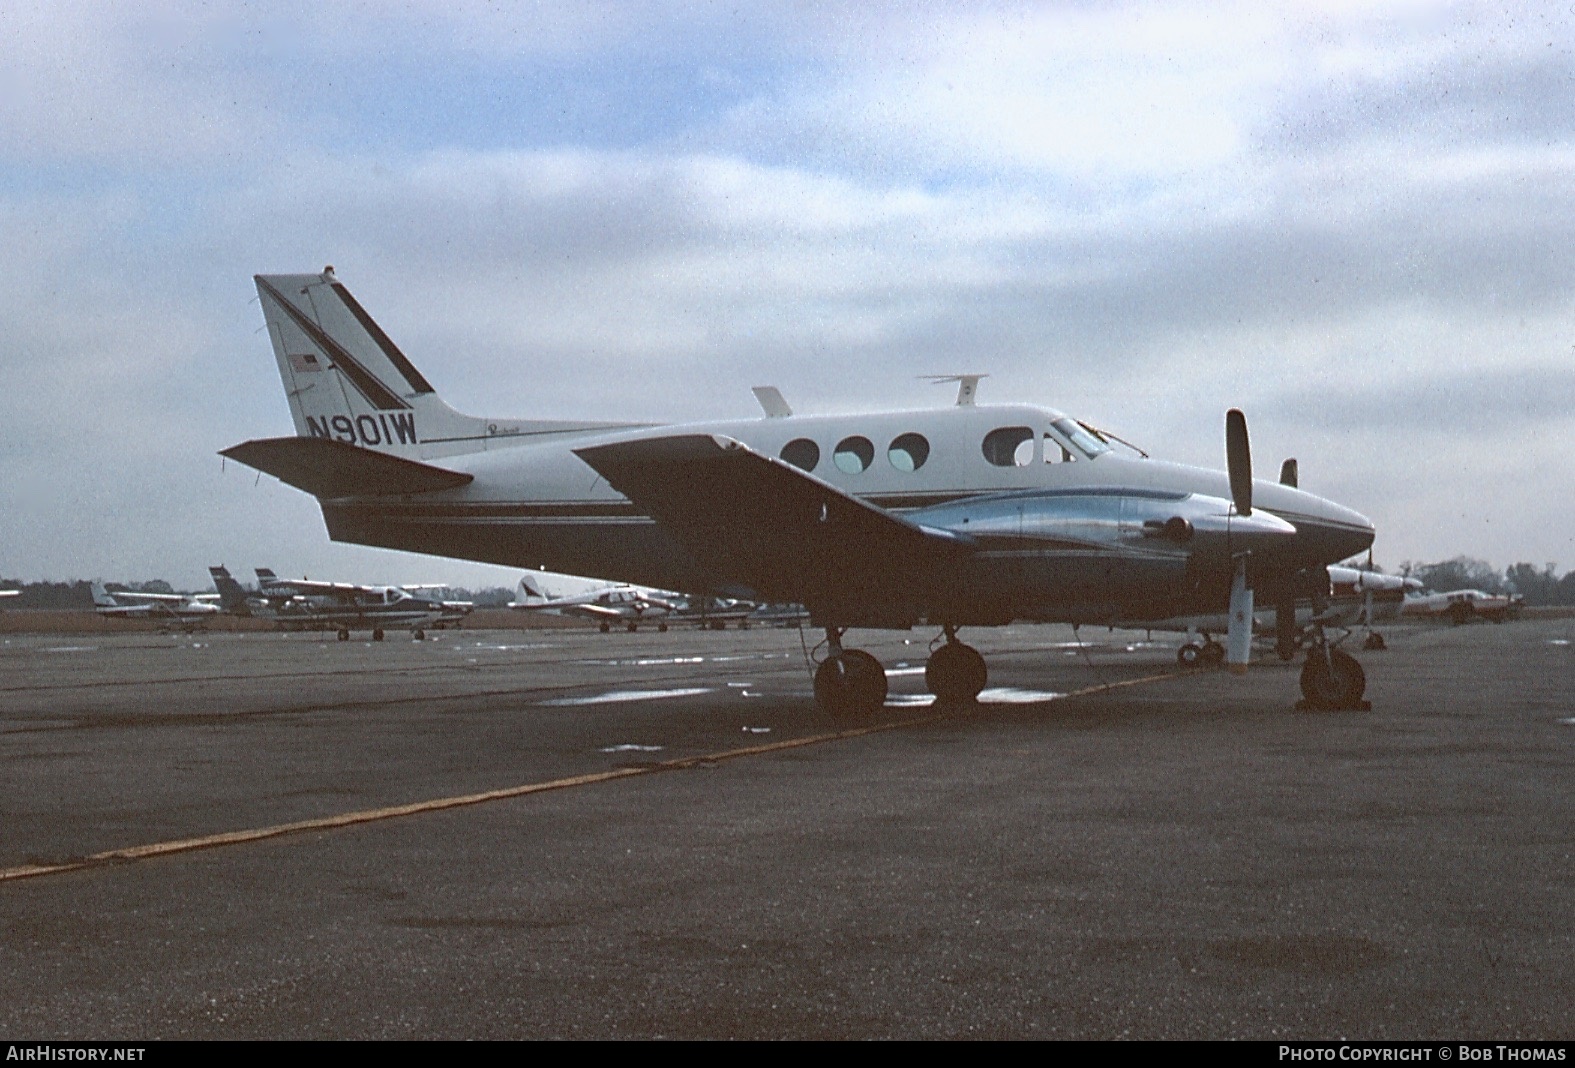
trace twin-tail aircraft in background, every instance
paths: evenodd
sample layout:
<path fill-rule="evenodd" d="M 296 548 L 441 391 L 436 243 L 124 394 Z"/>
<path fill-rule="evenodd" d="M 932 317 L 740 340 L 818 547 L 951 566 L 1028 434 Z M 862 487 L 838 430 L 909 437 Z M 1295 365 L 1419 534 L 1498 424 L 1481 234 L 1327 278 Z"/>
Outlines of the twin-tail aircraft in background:
<path fill-rule="evenodd" d="M 363 586 L 354 584 L 278 578 L 270 568 L 257 568 L 258 591 L 247 591 L 223 566 L 209 568 L 223 605 L 229 611 L 274 621 L 286 629 L 335 631 L 340 641 L 348 641 L 352 631 L 367 630 L 374 641 L 382 641 L 386 629 L 409 629 L 416 640 L 423 640 L 426 628 L 456 624 L 470 612 L 470 603 L 436 600 L 397 586 Z"/>
<path fill-rule="evenodd" d="M 766 417 L 671 427 L 619 422 L 477 418 L 455 412 L 329 270 L 317 274 L 256 276 L 256 285 L 296 430 L 296 436 L 247 441 L 222 453 L 316 496 L 332 539 L 519 567 L 537 567 L 765 603 L 802 603 L 826 636 L 813 684 L 817 700 L 835 713 L 870 711 L 884 703 L 887 676 L 874 656 L 843 643 L 849 629 L 934 627 L 937 633 L 924 676 L 941 701 L 972 701 L 987 682 L 986 662 L 958 631 L 1022 620 L 1118 624 L 1228 610 L 1226 664 L 1241 672 L 1249 663 L 1254 597 L 1274 606 L 1281 627 L 1296 628 L 1295 600 L 1329 588 L 1328 566 L 1368 549 L 1374 526 L 1359 513 L 1288 484 L 1253 480 L 1245 417 L 1226 413 L 1227 472 L 1121 455 L 1082 423 L 1056 410 L 1022 404 L 977 406 L 966 379 L 959 404 L 941 409 L 796 416 L 774 388 L 757 390 Z M 1359 708 L 1366 683 L 1361 666 L 1313 618 L 1300 683 L 1309 704 Z"/>
<path fill-rule="evenodd" d="M 95 609 L 101 617 L 155 621 L 166 629 L 180 629 L 189 632 L 207 624 L 223 613 L 218 594 L 202 594 L 196 595 L 152 593 L 122 590 L 108 591 L 101 582 L 93 581 L 91 588 Z"/>

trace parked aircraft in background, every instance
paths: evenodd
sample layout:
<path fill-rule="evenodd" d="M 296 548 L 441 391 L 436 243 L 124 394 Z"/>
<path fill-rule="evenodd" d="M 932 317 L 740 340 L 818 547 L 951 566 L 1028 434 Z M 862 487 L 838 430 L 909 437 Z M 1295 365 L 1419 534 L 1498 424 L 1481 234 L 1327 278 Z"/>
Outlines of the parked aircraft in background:
<path fill-rule="evenodd" d="M 1524 606 L 1524 598 L 1519 595 L 1496 595 L 1477 590 L 1459 590 L 1450 592 L 1421 594 L 1406 597 L 1401 609 L 1403 615 L 1424 618 L 1447 619 L 1455 625 L 1461 625 L 1476 617 L 1497 623 L 1519 617 Z"/>
<path fill-rule="evenodd" d="M 1227 472 L 1120 455 L 1080 422 L 1055 410 L 1022 404 L 978 406 L 966 382 L 957 405 L 942 409 L 797 417 L 774 389 L 761 396 L 766 418 L 666 427 L 624 422 L 475 418 L 454 411 L 328 269 L 320 274 L 256 276 L 261 303 L 297 436 L 244 442 L 223 453 L 317 496 L 332 539 L 507 565 L 536 566 L 759 602 L 803 603 L 826 635 L 814 693 L 833 712 L 874 710 L 885 700 L 886 675 L 875 657 L 842 644 L 849 628 L 935 626 L 944 639 L 926 664 L 926 683 L 941 700 L 972 700 L 986 684 L 985 659 L 958 638 L 958 629 L 1024 620 L 1128 623 L 1229 609 L 1227 664 L 1247 669 L 1255 592 L 1275 607 L 1282 628 L 1294 629 L 1296 597 L 1328 588 L 1327 567 L 1368 548 L 1375 533 L 1367 518 L 1294 485 L 1253 480 L 1245 417 L 1233 409 L 1226 418 Z M 1359 707 L 1366 675 L 1313 621 L 1300 683 L 1309 703 Z"/>
<path fill-rule="evenodd" d="M 538 611 L 550 614 L 581 617 L 598 623 L 602 632 L 607 633 L 616 625 L 634 633 L 642 623 L 654 624 L 660 632 L 668 629 L 668 617 L 677 610 L 677 595 L 649 588 L 539 570 L 528 570 L 520 580 L 516 596 L 509 608 L 519 611 Z"/>
<path fill-rule="evenodd" d="M 688 594 L 547 571 L 529 570 L 521 578 L 512 609 L 583 617 L 599 624 L 603 634 L 618 626 L 635 633 L 641 625 L 654 624 L 657 630 L 666 632 L 673 623 L 692 623 L 704 629 L 723 630 L 730 621 L 747 630 L 758 607 L 750 601 Z"/>
<path fill-rule="evenodd" d="M 416 641 L 425 638 L 425 629 L 458 623 L 471 610 L 468 603 L 443 601 L 417 595 L 399 586 L 365 586 L 352 584 L 278 578 L 270 568 L 256 568 L 259 586 L 257 593 L 248 593 L 222 568 L 212 568 L 216 586 L 234 602 L 238 592 L 245 595 L 246 610 L 252 616 L 270 619 L 289 629 L 336 631 L 340 641 L 348 640 L 353 630 L 370 630 L 373 641 L 382 641 L 386 629 L 410 629 Z"/>
<path fill-rule="evenodd" d="M 1366 627 L 1365 648 L 1384 649 L 1382 634 L 1371 629 L 1375 621 L 1396 619 L 1407 589 L 1420 587 L 1417 580 L 1336 564 L 1328 568 L 1329 586 L 1322 597 L 1305 596 L 1296 600 L 1297 638 L 1316 619 L 1322 627 L 1347 629 Z M 1178 651 L 1176 660 L 1184 666 L 1221 664 L 1226 650 L 1213 636 L 1227 633 L 1229 619 L 1223 613 L 1144 624 L 1147 630 L 1185 630 L 1188 638 Z M 1253 636 L 1279 638 L 1276 619 L 1269 614 L 1253 615 Z M 1297 651 L 1294 643 L 1276 648 L 1282 659 L 1292 659 Z"/>
<path fill-rule="evenodd" d="M 19 596 L 21 592 L 20 590 L 12 589 L 0 589 L 0 601 L 10 598 Z"/>
<path fill-rule="evenodd" d="M 194 595 L 149 593 L 120 590 L 109 592 L 101 582 L 95 581 L 90 584 L 96 612 L 101 616 L 112 618 L 152 620 L 168 627 L 190 631 L 211 621 L 222 613 L 222 607 L 217 603 L 218 595 Z"/>

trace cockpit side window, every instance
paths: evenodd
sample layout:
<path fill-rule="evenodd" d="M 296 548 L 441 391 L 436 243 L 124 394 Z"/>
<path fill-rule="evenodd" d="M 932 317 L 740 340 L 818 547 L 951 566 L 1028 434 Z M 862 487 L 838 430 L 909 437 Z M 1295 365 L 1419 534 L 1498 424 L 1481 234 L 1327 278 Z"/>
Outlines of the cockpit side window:
<path fill-rule="evenodd" d="M 1051 426 L 1067 441 L 1087 458 L 1091 459 L 1103 453 L 1111 451 L 1109 446 L 1097 438 L 1076 421 L 1069 418 L 1063 417 L 1052 422 Z"/>
<path fill-rule="evenodd" d="M 1035 449 L 1035 434 L 1031 428 L 1020 426 L 996 428 L 985 436 L 982 443 L 983 454 L 990 464 L 1002 467 L 1023 467 L 1033 462 Z"/>
<path fill-rule="evenodd" d="M 1076 459 L 1075 454 L 1056 438 L 1047 432 L 1043 436 L 1043 455 L 1045 463 L 1067 463 L 1072 462 Z"/>

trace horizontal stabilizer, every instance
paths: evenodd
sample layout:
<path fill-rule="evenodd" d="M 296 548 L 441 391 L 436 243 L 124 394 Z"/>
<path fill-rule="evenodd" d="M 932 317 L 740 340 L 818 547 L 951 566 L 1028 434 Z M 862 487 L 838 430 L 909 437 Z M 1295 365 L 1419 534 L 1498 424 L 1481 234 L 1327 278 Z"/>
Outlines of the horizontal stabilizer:
<path fill-rule="evenodd" d="M 968 541 L 949 532 L 928 529 L 850 495 L 793 466 L 725 437 L 696 434 L 644 439 L 582 448 L 574 451 L 709 568 L 772 599 L 829 605 L 866 600 L 876 591 L 908 588 L 945 575 L 972 549 Z"/>
<path fill-rule="evenodd" d="M 251 440 L 221 451 L 222 455 L 263 472 L 319 498 L 420 494 L 463 486 L 473 481 L 474 476 L 325 438 L 291 437 Z"/>

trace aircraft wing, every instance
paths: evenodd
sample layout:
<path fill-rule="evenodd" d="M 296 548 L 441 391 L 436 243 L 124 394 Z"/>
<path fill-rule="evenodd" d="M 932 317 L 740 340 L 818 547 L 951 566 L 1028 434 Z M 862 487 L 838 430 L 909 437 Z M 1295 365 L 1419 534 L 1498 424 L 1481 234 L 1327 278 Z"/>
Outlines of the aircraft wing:
<path fill-rule="evenodd" d="M 948 531 L 924 527 L 847 494 L 800 469 L 723 436 L 696 434 L 651 438 L 576 449 L 576 454 L 649 515 L 710 571 L 765 595 L 765 599 L 814 603 L 828 607 L 891 604 L 924 583 L 948 576 L 972 551 L 972 540 Z"/>
<path fill-rule="evenodd" d="M 220 451 L 222 455 L 271 475 L 318 498 L 421 493 L 453 488 L 473 482 L 474 476 L 326 438 L 290 437 L 252 440 Z"/>

